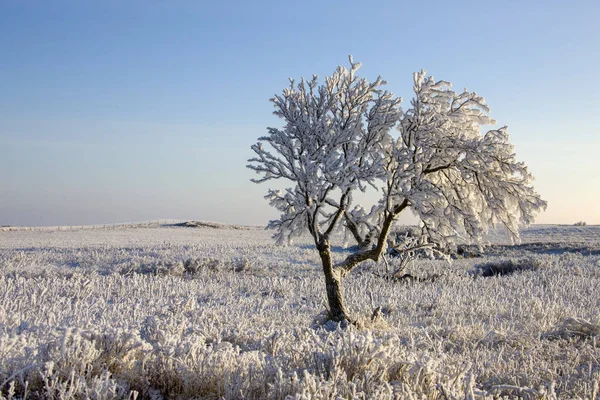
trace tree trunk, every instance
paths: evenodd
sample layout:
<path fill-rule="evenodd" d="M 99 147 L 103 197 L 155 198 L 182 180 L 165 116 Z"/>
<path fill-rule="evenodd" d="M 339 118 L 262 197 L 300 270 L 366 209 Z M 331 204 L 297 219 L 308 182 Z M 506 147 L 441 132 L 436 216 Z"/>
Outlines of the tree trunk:
<path fill-rule="evenodd" d="M 346 320 L 346 321 L 350 321 L 345 309 L 341 284 L 341 276 L 334 272 L 329 243 L 323 243 L 318 246 L 319 254 L 321 258 L 325 277 L 325 282 L 329 308 L 329 318 L 334 321 L 339 322 Z"/>

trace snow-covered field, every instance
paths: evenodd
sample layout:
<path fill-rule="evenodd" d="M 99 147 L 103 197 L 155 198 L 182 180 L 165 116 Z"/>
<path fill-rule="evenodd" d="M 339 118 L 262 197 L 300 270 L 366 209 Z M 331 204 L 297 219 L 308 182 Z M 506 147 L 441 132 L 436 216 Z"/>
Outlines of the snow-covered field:
<path fill-rule="evenodd" d="M 205 398 L 209 399 L 416 398 L 597 398 L 600 380 L 600 226 L 534 226 L 523 231 L 523 245 L 508 248 L 502 235 L 495 235 L 485 257 L 458 259 L 449 264 L 440 260 L 420 260 L 410 266 L 410 273 L 424 281 L 388 282 L 372 273 L 384 266 L 371 264 L 352 273 L 344 282 L 347 305 L 352 314 L 362 320 L 362 327 L 339 328 L 323 323 L 326 304 L 324 284 L 317 254 L 309 240 L 287 247 L 273 246 L 270 233 L 258 228 L 192 228 L 157 226 L 84 229 L 0 229 L 0 398 Z M 508 260 L 531 269 L 504 276 L 483 277 L 473 273 L 479 265 Z M 381 306 L 381 316 L 371 322 L 372 311 Z M 335 248 L 337 258 L 345 255 L 342 246 Z"/>

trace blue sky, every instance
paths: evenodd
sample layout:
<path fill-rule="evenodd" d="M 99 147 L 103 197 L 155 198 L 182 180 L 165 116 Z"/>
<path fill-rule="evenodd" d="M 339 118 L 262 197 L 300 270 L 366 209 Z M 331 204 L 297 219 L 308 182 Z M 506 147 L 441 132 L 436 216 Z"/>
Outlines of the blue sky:
<path fill-rule="evenodd" d="M 548 210 L 537 218 L 539 223 L 600 223 L 600 82 L 597 76 L 600 58 L 600 2 L 516 1 L 488 2 L 398 2 L 308 1 L 220 2 L 151 0 L 141 1 L 54 1 L 0 0 L 0 171 L 0 225 L 62 225 L 138 221 L 162 218 L 195 219 L 262 225 L 277 215 L 262 197 L 269 186 L 249 183 L 254 174 L 245 168 L 251 146 L 269 127 L 280 124 L 268 99 L 286 87 L 288 77 L 328 75 L 351 54 L 364 65 L 360 74 L 374 79 L 379 74 L 390 83 L 388 87 L 407 102 L 411 98 L 412 72 L 424 68 L 436 78 L 451 81 L 458 90 L 466 87 L 486 97 L 499 124 L 508 124 L 518 157 L 527 163 L 536 178 L 536 188 L 549 203 Z"/>

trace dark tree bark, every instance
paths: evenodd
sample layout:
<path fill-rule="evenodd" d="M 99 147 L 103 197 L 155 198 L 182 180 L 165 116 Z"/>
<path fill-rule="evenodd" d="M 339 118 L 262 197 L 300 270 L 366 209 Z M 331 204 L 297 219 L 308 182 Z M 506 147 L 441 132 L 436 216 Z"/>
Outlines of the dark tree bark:
<path fill-rule="evenodd" d="M 319 252 L 325 277 L 326 290 L 329 308 L 329 318 L 334 321 L 339 322 L 345 321 L 352 322 L 348 315 L 344 305 L 343 294 L 341 282 L 342 278 L 363 261 L 370 260 L 377 262 L 383 251 L 391 228 L 396 218 L 403 210 L 409 206 L 409 202 L 405 199 L 402 203 L 396 206 L 386 217 L 384 221 L 375 247 L 369 249 L 361 250 L 355 253 L 348 255 L 345 260 L 333 266 L 331 255 L 331 246 L 329 240 L 329 235 L 331 228 L 317 239 L 314 234 L 316 248 Z M 339 212 L 337 218 L 341 217 L 341 212 Z"/>
<path fill-rule="evenodd" d="M 322 263 L 325 280 L 326 290 L 329 308 L 329 319 L 338 322 L 345 321 L 350 321 L 345 308 L 341 283 L 341 275 L 335 271 L 332 263 L 330 245 L 328 241 L 321 241 L 317 247 Z"/>

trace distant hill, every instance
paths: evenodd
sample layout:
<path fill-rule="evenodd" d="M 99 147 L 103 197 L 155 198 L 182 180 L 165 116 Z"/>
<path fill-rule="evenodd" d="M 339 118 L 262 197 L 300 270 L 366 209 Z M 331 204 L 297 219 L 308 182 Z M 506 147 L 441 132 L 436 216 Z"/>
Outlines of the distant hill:
<path fill-rule="evenodd" d="M 199 221 L 188 221 L 186 222 L 176 223 L 171 226 L 198 228 L 226 229 L 247 230 L 257 227 L 253 227 L 238 225 L 225 224 L 213 222 Z"/>

